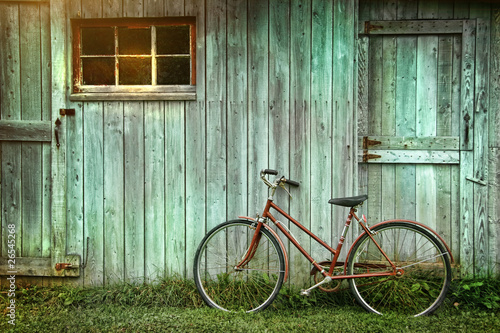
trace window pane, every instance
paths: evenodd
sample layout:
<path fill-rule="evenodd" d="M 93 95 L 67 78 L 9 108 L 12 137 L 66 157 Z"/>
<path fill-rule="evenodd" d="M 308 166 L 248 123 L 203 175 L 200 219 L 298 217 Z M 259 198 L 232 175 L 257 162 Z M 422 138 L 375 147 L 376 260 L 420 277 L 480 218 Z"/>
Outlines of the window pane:
<path fill-rule="evenodd" d="M 83 67 L 83 85 L 115 85 L 115 62 L 114 58 L 107 58 L 83 58 L 81 59 Z"/>
<path fill-rule="evenodd" d="M 119 85 L 152 85 L 151 78 L 152 74 L 151 63 L 151 57 L 142 57 L 138 58 L 123 58 L 119 59 Z"/>
<path fill-rule="evenodd" d="M 157 84 L 160 85 L 186 84 L 190 84 L 190 57 L 163 57 L 157 59 Z"/>
<path fill-rule="evenodd" d="M 94 27 L 90 28 L 81 28 L 81 44 L 82 42 L 81 49 L 82 55 L 115 55 L 114 44 L 114 29 L 110 27 Z"/>
<path fill-rule="evenodd" d="M 190 54 L 190 28 L 187 24 L 186 26 L 171 26 L 157 27 L 157 54 Z"/>
<path fill-rule="evenodd" d="M 119 54 L 124 55 L 151 55 L 151 28 L 137 29 L 119 28 L 118 35 L 119 43 L 118 41 Z"/>

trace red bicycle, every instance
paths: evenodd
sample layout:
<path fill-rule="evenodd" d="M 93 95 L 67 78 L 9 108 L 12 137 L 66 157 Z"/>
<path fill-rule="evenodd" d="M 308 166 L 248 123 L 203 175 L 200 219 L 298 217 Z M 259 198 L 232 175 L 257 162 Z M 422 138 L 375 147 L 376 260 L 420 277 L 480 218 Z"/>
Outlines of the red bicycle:
<path fill-rule="evenodd" d="M 261 171 L 261 178 L 270 189 L 270 195 L 261 216 L 255 218 L 245 217 L 225 222 L 215 227 L 203 238 L 196 252 L 194 263 L 194 277 L 197 288 L 205 302 L 210 306 L 221 310 L 254 312 L 264 309 L 272 303 L 288 275 L 288 260 L 284 244 L 275 230 L 270 227 L 269 222 L 273 223 L 311 263 L 315 284 L 301 293 L 307 296 L 315 287 L 325 291 L 338 291 L 343 280 L 348 280 L 350 288 L 357 301 L 367 310 L 379 314 L 392 311 L 415 316 L 430 314 L 440 306 L 445 299 L 451 280 L 452 273 L 450 264 L 453 260 L 449 247 L 435 231 L 420 223 L 407 220 L 390 220 L 369 227 L 364 216 L 360 219 L 356 214 L 357 209 L 367 199 L 367 195 L 335 199 L 331 199 L 329 203 L 350 208 L 344 228 L 336 249 L 331 247 L 279 207 L 273 200 L 276 189 L 280 186 L 287 191 L 285 184 L 299 186 L 298 182 L 287 179 L 282 175 L 271 182 L 265 176 L 279 174 L 276 170 L 265 169 Z M 332 253 L 332 261 L 317 262 L 297 241 L 288 229 L 271 214 L 271 210 L 276 211 Z M 348 229 L 353 219 L 359 222 L 363 232 L 353 243 L 344 262 L 338 261 Z"/>

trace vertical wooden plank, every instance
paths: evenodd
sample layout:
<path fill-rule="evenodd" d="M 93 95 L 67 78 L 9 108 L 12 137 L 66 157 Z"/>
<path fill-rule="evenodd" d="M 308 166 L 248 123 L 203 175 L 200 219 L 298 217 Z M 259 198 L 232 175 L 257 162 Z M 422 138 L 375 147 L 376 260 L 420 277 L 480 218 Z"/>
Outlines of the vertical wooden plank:
<path fill-rule="evenodd" d="M 369 135 L 380 135 L 382 130 L 382 111 L 383 79 L 384 75 L 383 70 L 383 36 L 370 36 L 370 40 L 368 50 L 368 110 L 369 108 L 367 125 Z M 367 214 L 370 220 L 374 222 L 382 220 L 382 165 L 375 164 L 367 166 L 368 178 L 368 191 Z M 381 0 L 371 3 L 369 11 L 370 19 L 382 18 L 384 14 L 384 2 Z"/>
<path fill-rule="evenodd" d="M 248 189 L 248 173 L 247 168 L 248 158 L 247 154 L 248 140 L 247 120 L 248 116 L 247 109 L 247 89 L 248 85 L 247 68 L 247 0 L 229 0 L 227 4 L 227 31 L 232 32 L 227 35 L 227 108 L 227 187 L 228 198 L 227 209 L 227 218 L 231 219 L 243 214 L 247 215 Z"/>
<path fill-rule="evenodd" d="M 352 147 L 357 143 L 357 136 L 355 135 L 353 118 L 354 98 L 354 54 L 355 46 L 353 33 L 356 29 L 354 17 L 356 16 L 354 1 L 342 0 L 333 3 L 333 49 L 332 98 L 335 102 L 333 126 L 332 147 L 332 195 L 337 197 L 357 194 L 354 188 L 354 166 L 355 160 Z M 347 214 L 345 209 L 333 209 L 332 230 L 336 230 L 330 239 L 331 245 L 338 240 L 343 229 L 343 222 Z M 347 237 L 343 253 L 347 256 L 347 249 L 352 241 L 352 237 Z M 349 129 L 346 131 L 338 130 L 342 128 Z"/>
<path fill-rule="evenodd" d="M 184 223 L 186 214 L 185 183 L 186 171 L 191 168 L 187 166 L 184 159 L 186 148 L 185 107 L 183 102 L 169 102 L 166 107 L 165 114 L 165 168 L 166 182 L 164 186 L 168 191 L 166 195 L 166 245 L 165 263 L 167 275 L 178 274 L 182 276 L 186 276 L 186 270 L 192 267 L 185 267 L 186 253 L 186 228 Z"/>
<path fill-rule="evenodd" d="M 22 103 L 21 104 L 21 120 L 41 120 L 41 65 L 40 14 L 38 5 L 28 4 L 19 4 L 19 9 L 20 55 L 20 78 Z M 21 208 L 22 212 L 22 256 L 31 257 L 41 256 L 42 252 L 41 236 L 42 200 L 42 156 L 41 143 L 35 142 L 23 142 L 21 150 L 21 170 L 22 184 L 21 188 L 22 200 Z"/>
<path fill-rule="evenodd" d="M 61 123 L 58 127 L 59 133 L 59 147 L 55 139 L 51 142 L 51 148 L 52 196 L 51 199 L 51 252 L 52 268 L 59 262 L 66 262 L 67 209 L 66 186 L 67 188 L 66 169 L 66 123 L 65 119 L 61 119 Z M 52 120 L 54 125 L 59 116 L 59 107 L 65 107 L 66 97 L 66 83 L 64 79 L 67 75 L 68 63 L 66 58 L 67 48 L 65 35 L 66 29 L 66 5 L 64 1 L 60 0 L 50 1 L 51 55 L 52 72 L 51 81 L 52 85 L 51 90 Z M 54 274 L 62 274 L 58 272 L 54 270 Z"/>
<path fill-rule="evenodd" d="M 311 172 L 310 182 L 311 186 L 311 231 L 327 242 L 339 235 L 332 235 L 332 224 L 328 222 L 332 220 L 332 208 L 327 203 L 332 194 L 332 144 L 338 144 L 332 142 L 333 129 L 332 84 L 333 16 L 333 2 L 323 1 L 314 1 L 312 5 L 311 76 Z M 315 242 L 311 242 L 311 255 L 315 258 L 329 258 L 330 254 Z M 340 221 L 333 221 L 334 224 Z"/>
<path fill-rule="evenodd" d="M 226 4 L 219 1 L 206 1 L 206 8 L 210 8 L 211 12 L 207 17 L 206 26 L 206 78 L 207 82 L 206 91 L 206 118 L 207 130 L 205 139 L 206 147 L 206 196 L 207 231 L 226 220 L 227 195 L 226 188 L 226 163 L 227 159 L 226 152 L 227 137 L 226 126 L 226 94 L 225 83 L 227 79 L 226 56 L 227 31 L 226 22 Z"/>
<path fill-rule="evenodd" d="M 489 102 L 489 90 L 490 26 L 489 17 L 477 18 L 476 43 L 476 53 L 475 57 L 476 61 L 475 72 L 474 141 L 474 178 L 482 182 L 486 182 L 488 178 L 488 132 L 489 126 L 488 122 Z M 474 275 L 478 277 L 486 277 L 489 271 L 488 262 L 489 253 L 488 244 L 488 187 L 483 184 L 474 183 L 474 252 L 475 266 Z M 486 5 L 482 4 L 473 12 L 471 8 L 471 14 L 478 12 L 481 13 Z"/>
<path fill-rule="evenodd" d="M 165 223 L 171 223 L 169 218 L 164 215 L 168 212 L 165 208 L 171 193 L 176 188 L 165 187 L 165 183 L 170 181 L 173 176 L 167 173 L 168 177 L 165 176 L 167 168 L 170 164 L 165 155 L 171 150 L 177 149 L 166 144 L 167 138 L 172 135 L 178 135 L 177 131 L 171 133 L 165 129 L 165 105 L 161 102 L 146 102 L 144 109 L 144 181 L 145 185 L 144 198 L 145 203 L 144 212 L 145 218 L 144 229 L 145 247 L 144 256 L 145 274 L 146 280 L 151 281 L 160 278 L 164 275 L 166 261 L 165 255 L 170 253 L 165 251 L 165 247 L 169 245 L 167 238 L 172 236 L 165 230 Z M 182 237 L 182 235 L 173 237 Z"/>
<path fill-rule="evenodd" d="M 48 3 L 40 6 L 41 16 L 41 74 L 42 80 L 41 84 L 42 96 L 41 104 L 42 110 L 42 120 L 51 120 L 51 98 L 50 94 L 51 76 L 51 55 L 50 32 L 50 7 Z M 43 165 L 42 176 L 42 194 L 43 198 L 42 217 L 42 257 L 50 257 L 50 253 L 51 203 L 51 150 L 50 143 L 42 143 L 42 161 Z"/>
<path fill-rule="evenodd" d="M 382 61 L 383 73 L 382 79 L 381 116 L 381 134 L 392 136 L 396 135 L 396 96 L 397 38 L 394 36 L 382 36 L 383 57 Z M 395 218 L 396 205 L 398 201 L 396 195 L 395 187 L 396 187 L 396 165 L 381 165 L 381 176 L 382 180 L 381 189 L 381 219 L 386 220 Z M 397 16 L 397 12 L 396 3 L 387 0 L 384 4 L 384 20 L 395 20 Z"/>
<path fill-rule="evenodd" d="M 311 66 L 310 62 L 311 56 L 311 2 L 306 0 L 291 1 L 290 11 L 292 26 L 291 24 L 290 57 L 290 94 L 291 98 L 290 113 L 290 131 L 291 135 L 290 148 L 290 178 L 300 182 L 300 188 L 292 188 L 293 199 L 290 206 L 290 213 L 309 229 L 311 224 L 310 209 L 310 174 L 311 170 L 310 147 L 311 141 L 310 116 L 310 94 Z M 289 255 L 290 265 L 298 271 L 307 271 L 311 264 L 297 251 L 290 251 Z M 296 237 L 299 242 L 306 250 L 310 251 L 310 238 L 293 225 L 290 230 Z M 310 280 L 310 276 L 303 274 L 297 274 L 291 278 L 291 283 L 298 286 L 306 285 Z"/>
<path fill-rule="evenodd" d="M 462 55 L 461 98 L 461 128 L 460 132 L 461 144 L 461 149 L 466 150 L 472 150 L 473 146 L 474 102 L 474 92 L 475 80 L 474 76 L 475 68 L 475 43 L 476 25 L 475 21 L 467 20 L 464 21 L 462 37 Z"/>
<path fill-rule="evenodd" d="M 437 52 L 438 36 L 417 36 L 417 74 L 416 107 L 416 136 L 436 136 L 437 94 Z M 420 165 L 416 167 L 416 219 L 436 230 L 436 200 L 437 194 L 435 170 L 433 165 Z M 426 15 L 420 13 L 421 17 Z"/>
<path fill-rule="evenodd" d="M 396 136 L 416 136 L 416 95 L 417 57 L 416 53 L 417 43 L 417 38 L 413 36 L 402 36 L 397 38 L 397 66 L 396 71 L 397 75 L 396 84 Z M 396 198 L 400 198 L 399 203 L 396 207 L 395 215 L 400 218 L 416 219 L 416 210 L 415 206 L 416 184 L 415 174 L 416 170 L 414 165 L 397 165 L 395 170 L 396 176 Z M 417 15 L 417 2 L 398 1 L 398 19 L 414 19 Z"/>
<path fill-rule="evenodd" d="M 141 0 L 126 0 L 122 2 L 123 16 L 126 17 L 142 17 L 143 15 L 144 8 L 143 7 L 143 1 Z"/>
<path fill-rule="evenodd" d="M 124 134 L 123 152 L 124 156 L 124 245 L 125 254 L 124 273 L 124 278 L 126 282 L 137 283 L 143 281 L 144 273 L 145 244 L 149 244 L 149 239 L 145 239 L 145 234 L 144 230 L 145 226 L 145 167 L 144 118 L 145 110 L 142 102 L 129 102 L 124 104 L 123 126 Z M 154 224 L 155 220 L 148 220 L 148 223 Z M 164 233 L 157 232 L 161 235 Z M 163 218 L 161 221 L 163 225 Z"/>
<path fill-rule="evenodd" d="M 0 4 L 0 44 L 2 51 L 0 54 L 0 65 L 2 69 L 0 72 L 0 86 L 2 98 L 0 100 L 0 119 L 5 120 L 21 120 L 21 102 L 19 50 L 19 25 L 18 4 Z M 22 237 L 21 210 L 21 144 L 17 142 L 1 142 L 2 147 L 1 154 L 1 187 L 2 185 L 1 195 L 2 247 L 2 256 L 7 256 L 7 225 L 12 224 L 16 225 L 16 253 L 21 254 Z"/>
<path fill-rule="evenodd" d="M 165 7 L 164 12 L 166 16 L 179 16 L 184 15 L 184 0 L 170 0 L 172 1 L 164 2 L 163 6 Z M 153 1 L 162 3 L 162 1 L 157 0 L 153 0 Z"/>
<path fill-rule="evenodd" d="M 85 102 L 83 106 L 83 147 L 84 151 L 83 155 L 84 173 L 84 191 L 83 195 L 84 203 L 84 231 L 85 237 L 89 241 L 85 243 L 86 265 L 84 272 L 84 286 L 100 286 L 104 284 L 104 252 L 105 244 L 104 221 L 104 192 L 103 188 L 104 180 L 104 121 L 103 107 L 102 103 L 89 102 Z"/>
<path fill-rule="evenodd" d="M 205 157 L 206 155 L 205 140 L 206 136 L 206 112 L 203 101 L 205 100 L 205 37 L 205 12 L 204 1 L 200 0 L 186 0 L 186 15 L 197 16 L 197 43 L 196 47 L 197 57 L 197 102 L 186 102 L 185 125 L 186 175 L 186 268 L 188 278 L 192 276 L 192 267 L 196 250 L 200 242 L 206 231 L 205 226 L 206 217 L 205 213 L 206 191 L 205 185 L 206 179 L 205 171 L 206 163 Z"/>
<path fill-rule="evenodd" d="M 453 50 L 453 36 L 439 36 L 438 53 L 437 82 L 437 104 L 436 127 L 436 134 L 439 136 L 449 136 L 453 135 L 453 128 L 452 123 L 453 117 L 453 113 L 459 114 L 459 108 L 452 109 L 453 105 L 452 100 L 454 83 L 453 78 L 453 61 L 454 57 Z M 436 203 L 437 213 L 436 217 L 437 225 L 436 231 L 445 239 L 449 245 L 452 245 L 453 212 L 457 202 L 451 200 L 457 189 L 452 181 L 454 166 L 435 166 L 437 194 L 438 195 Z M 440 13 L 442 9 L 440 6 Z"/>
<path fill-rule="evenodd" d="M 124 280 L 125 266 L 124 254 L 125 250 L 124 237 L 124 155 L 124 128 L 123 126 L 124 106 L 122 102 L 106 102 L 104 105 L 104 245 L 104 262 L 105 284 L 111 284 Z"/>
<path fill-rule="evenodd" d="M 460 189 L 460 219 L 461 223 L 460 228 L 461 243 L 460 252 L 460 257 L 461 273 L 462 277 L 472 277 L 474 273 L 474 204 L 473 200 L 474 196 L 474 184 L 466 179 L 474 172 L 473 151 L 469 151 L 473 149 L 473 127 L 475 114 L 474 109 L 475 63 L 475 44 L 476 22 L 471 20 L 465 20 L 462 35 L 462 45 L 461 99 L 460 136 L 461 140 Z"/>
<path fill-rule="evenodd" d="M 87 261 L 85 250 L 87 246 L 84 221 L 84 163 L 83 112 L 83 103 L 69 102 L 69 96 L 65 96 L 67 97 L 65 106 L 58 106 L 59 108 L 63 107 L 75 110 L 75 115 L 65 117 L 67 128 L 67 154 L 66 165 L 67 187 L 66 193 L 67 203 L 67 252 L 73 254 L 80 254 L 82 263 Z M 70 24 L 69 18 L 77 18 L 81 16 L 81 0 L 67 1 L 66 14 L 67 12 L 66 24 Z M 66 34 L 66 41 L 67 45 L 72 45 L 73 38 L 72 34 Z M 66 82 L 72 82 L 72 70 L 66 71 Z M 85 284 L 84 276 L 85 272 L 81 271 L 81 279 L 75 280 L 74 283 Z M 71 59 L 72 53 L 72 47 L 67 47 L 67 59 Z"/>
<path fill-rule="evenodd" d="M 500 122 L 500 104 L 496 103 L 500 98 L 500 58 L 492 56 L 490 66 L 490 89 L 489 136 L 490 151 L 489 156 L 490 161 L 488 174 L 489 194 L 489 219 L 488 223 L 490 227 L 489 238 L 489 247 L 490 253 L 489 258 L 490 274 L 494 276 L 500 274 L 500 234 L 500 198 L 496 195 L 490 195 L 500 193 L 500 131 L 497 129 Z M 493 4 L 491 13 L 492 17 L 491 23 L 491 54 L 500 54 L 500 4 Z"/>
<path fill-rule="evenodd" d="M 143 13 L 144 11 L 144 17 L 153 17 L 164 16 L 165 8 L 164 10 L 165 5 L 172 5 L 174 4 L 169 4 L 173 1 L 164 2 L 166 1 L 156 0 L 144 0 L 144 5 L 143 3 L 144 8 Z M 181 5 L 184 4 L 182 0 Z M 175 5 L 179 6 L 176 2 Z"/>
<path fill-rule="evenodd" d="M 268 115 L 269 79 L 269 63 L 268 59 L 269 49 L 269 29 L 268 25 L 269 17 L 269 9 L 267 1 L 248 1 L 248 61 L 248 130 L 249 134 L 248 139 L 248 211 L 249 215 L 254 216 L 261 213 L 267 196 L 267 187 L 260 181 L 259 174 L 261 169 L 276 167 L 274 165 L 270 165 L 268 153 L 269 131 Z"/>
<path fill-rule="evenodd" d="M 469 175 L 473 173 L 473 151 L 461 151 L 460 162 L 460 234 L 460 272 L 462 277 L 472 278 L 474 270 L 474 217 L 474 205 L 473 201 L 474 197 L 474 186 L 472 182 L 466 180 Z"/>
<path fill-rule="evenodd" d="M 269 141 L 269 158 L 273 165 L 280 173 L 289 174 L 289 105 L 289 67 L 290 55 L 289 46 L 290 26 L 289 16 L 290 10 L 288 1 L 279 0 L 270 2 L 269 13 L 269 51 L 270 55 L 269 62 L 269 120 L 270 126 Z M 277 193 L 279 199 L 287 200 L 286 194 Z"/>
<path fill-rule="evenodd" d="M 490 58 L 491 63 L 490 66 L 490 101 L 489 124 L 489 141 L 490 147 L 494 147 L 496 148 L 500 147 L 500 132 L 498 129 L 498 125 L 500 122 L 500 103 L 495 102 L 500 100 L 500 57 L 492 56 Z M 494 4 L 491 13 L 491 49 L 491 54 L 494 55 L 500 54 L 500 4 Z"/>

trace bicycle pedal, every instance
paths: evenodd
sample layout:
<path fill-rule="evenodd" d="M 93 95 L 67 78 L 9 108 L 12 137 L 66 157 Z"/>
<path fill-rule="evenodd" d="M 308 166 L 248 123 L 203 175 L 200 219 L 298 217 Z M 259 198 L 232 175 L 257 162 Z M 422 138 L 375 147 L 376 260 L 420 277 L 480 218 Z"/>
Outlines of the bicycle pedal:
<path fill-rule="evenodd" d="M 308 290 L 302 289 L 300 293 L 301 296 L 308 296 L 306 297 L 310 296 L 310 290 Z"/>

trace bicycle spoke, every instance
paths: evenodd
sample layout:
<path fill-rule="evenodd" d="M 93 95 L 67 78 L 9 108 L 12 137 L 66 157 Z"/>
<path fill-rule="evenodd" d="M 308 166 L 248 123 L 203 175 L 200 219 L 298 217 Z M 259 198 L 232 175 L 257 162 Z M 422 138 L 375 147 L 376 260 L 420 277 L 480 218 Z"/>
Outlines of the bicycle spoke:
<path fill-rule="evenodd" d="M 359 303 L 368 310 L 379 314 L 389 311 L 395 311 L 415 315 L 420 315 L 432 312 L 443 300 L 446 295 L 450 280 L 450 266 L 447 252 L 442 250 L 440 243 L 429 233 L 422 228 L 408 222 L 397 222 L 380 226 L 376 231 L 375 239 L 392 263 L 396 265 L 398 275 L 385 278 L 363 278 L 350 280 L 351 289 Z M 354 245 L 348 260 L 348 273 L 353 275 L 375 273 L 391 271 L 389 264 L 368 236 L 364 236 Z M 387 268 L 383 265 L 385 261 Z"/>

